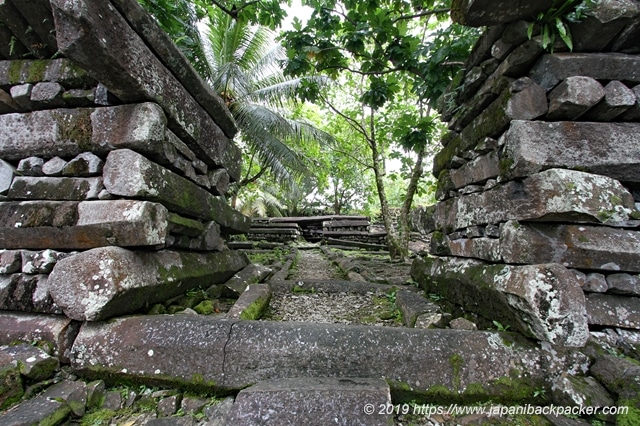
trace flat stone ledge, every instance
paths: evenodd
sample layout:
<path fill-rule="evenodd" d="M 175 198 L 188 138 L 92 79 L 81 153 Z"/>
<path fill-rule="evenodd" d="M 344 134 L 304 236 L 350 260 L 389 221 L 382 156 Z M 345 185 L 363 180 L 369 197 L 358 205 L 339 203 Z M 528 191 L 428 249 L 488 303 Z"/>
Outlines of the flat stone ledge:
<path fill-rule="evenodd" d="M 378 414 L 380 408 L 392 403 L 388 384 L 382 379 L 350 378 L 330 379 L 326 378 L 300 379 L 294 378 L 261 382 L 241 391 L 237 396 L 228 417 L 228 424 L 297 425 L 310 425 L 324 426 L 333 423 L 368 426 L 388 426 L 394 422 L 390 413 Z M 365 407 L 374 407 L 374 413 L 365 412 Z"/>
<path fill-rule="evenodd" d="M 142 383 L 199 387 L 203 389 L 238 390 L 262 381 L 294 377 L 303 378 L 386 378 L 391 384 L 392 390 L 417 395 L 435 396 L 445 388 L 451 391 L 451 401 L 480 385 L 486 392 L 483 397 L 497 401 L 510 401 L 509 386 L 499 380 L 506 378 L 535 387 L 544 385 L 546 378 L 574 368 L 583 368 L 587 361 L 585 356 L 544 344 L 538 346 L 514 333 L 478 332 L 459 330 L 425 330 L 345 325 L 233 320 L 181 315 L 163 315 L 122 318 L 105 323 L 85 323 L 74 345 L 72 365 L 82 375 L 93 376 L 109 374 L 116 379 L 127 379 Z"/>
<path fill-rule="evenodd" d="M 548 90 L 549 90 L 568 77 L 579 76 L 589 77 L 599 80 L 617 80 L 635 84 L 640 83 L 640 58 L 636 55 L 631 55 L 616 53 L 557 53 L 553 54 L 545 54 L 530 72 L 530 78 Z"/>
<path fill-rule="evenodd" d="M 606 176 L 625 182 L 640 183 L 640 153 L 637 148 L 640 144 L 640 123 L 553 122 L 535 121 L 513 121 L 509 129 L 501 138 L 505 154 L 501 160 L 505 167 L 503 173 L 507 179 L 529 176 L 546 169 L 557 168 L 579 169 L 582 171 Z"/>

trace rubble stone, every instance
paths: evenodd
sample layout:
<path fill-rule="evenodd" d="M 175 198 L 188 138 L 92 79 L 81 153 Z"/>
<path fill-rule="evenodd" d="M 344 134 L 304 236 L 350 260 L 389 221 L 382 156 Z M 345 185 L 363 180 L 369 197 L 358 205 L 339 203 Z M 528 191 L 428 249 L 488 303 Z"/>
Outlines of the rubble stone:
<path fill-rule="evenodd" d="M 0 347 L 0 351 L 18 362 L 20 374 L 32 380 L 37 381 L 45 380 L 53 376 L 59 365 L 58 359 L 51 356 L 39 348 L 26 344 L 6 346 Z"/>
<path fill-rule="evenodd" d="M 58 108 L 64 106 L 63 94 L 65 90 L 63 86 L 56 82 L 41 82 L 34 85 L 34 86 L 31 92 L 30 99 L 32 107 L 40 109 L 49 108 Z"/>
<path fill-rule="evenodd" d="M 270 287 L 266 284 L 250 284 L 247 288 L 240 296 L 227 314 L 227 318 L 235 319 L 256 320 L 260 318 L 262 314 L 268 306 L 272 293 Z"/>
<path fill-rule="evenodd" d="M 640 296 L 640 275 L 620 274 L 609 274 L 606 279 L 609 292 L 618 294 L 634 296 Z"/>
<path fill-rule="evenodd" d="M 570 23 L 569 26 L 574 44 L 574 50 L 578 52 L 584 51 L 593 52 L 603 51 L 627 25 L 631 19 L 637 16 L 640 12 L 640 7 L 637 2 L 630 0 L 618 0 L 616 1 L 602 1 L 595 3 L 590 9 L 583 19 L 576 23 Z"/>
<path fill-rule="evenodd" d="M 5 195 L 8 191 L 12 184 L 15 175 L 16 169 L 10 164 L 5 161 L 0 159 L 0 195 Z"/>

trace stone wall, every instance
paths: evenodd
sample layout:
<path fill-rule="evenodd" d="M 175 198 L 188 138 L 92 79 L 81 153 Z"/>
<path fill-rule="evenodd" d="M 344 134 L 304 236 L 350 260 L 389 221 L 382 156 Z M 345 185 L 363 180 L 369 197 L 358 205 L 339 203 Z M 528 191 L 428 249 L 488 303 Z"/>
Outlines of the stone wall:
<path fill-rule="evenodd" d="M 225 239 L 230 234 L 247 232 L 251 221 L 227 205 L 223 198 L 231 182 L 240 178 L 240 152 L 232 139 L 237 131 L 232 117 L 221 99 L 204 83 L 173 44 L 135 0 L 92 1 L 38 0 L 27 2 L 6 0 L 0 4 L 0 229 L 0 310 L 33 314 L 64 315 L 50 319 L 68 331 L 68 319 L 95 321 L 133 312 L 198 287 L 224 282 L 248 263 L 245 255 L 226 250 Z M 0 311 L 4 340 L 16 337 L 7 331 L 29 316 Z M 35 327 L 45 319 L 35 316 Z"/>
<path fill-rule="evenodd" d="M 538 339 L 568 346 L 583 346 L 591 328 L 640 329 L 640 142 L 640 1 L 601 1 L 585 20 L 571 26 L 574 48 L 572 52 L 557 42 L 553 54 L 543 50 L 540 35 L 529 39 L 526 30 L 532 18 L 549 7 L 549 2 L 518 2 L 518 7 L 500 7 L 499 1 L 453 1 L 453 18 L 470 26 L 488 26 L 470 55 L 462 81 L 442 99 L 442 113 L 449 124 L 449 132 L 442 140 L 442 148 L 435 158 L 433 172 L 438 179 L 437 206 L 415 213 L 414 228 L 432 233 L 431 256 L 415 261 L 412 276 L 429 292 L 439 292 L 455 303 Z"/>

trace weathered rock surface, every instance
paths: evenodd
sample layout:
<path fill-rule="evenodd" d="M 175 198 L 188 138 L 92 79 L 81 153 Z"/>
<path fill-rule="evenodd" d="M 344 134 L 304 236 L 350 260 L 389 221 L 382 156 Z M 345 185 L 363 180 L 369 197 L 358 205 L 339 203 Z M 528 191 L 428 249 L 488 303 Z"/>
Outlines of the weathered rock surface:
<path fill-rule="evenodd" d="M 67 58 L 60 58 L 51 60 L 22 60 L 0 61 L 0 87 L 5 88 L 16 85 L 29 83 L 30 84 L 36 84 L 40 82 L 57 82 L 68 88 L 75 87 L 91 87 L 97 84 L 95 80 L 87 74 L 87 72 Z"/>
<path fill-rule="evenodd" d="M 640 182 L 640 154 L 637 147 L 640 143 L 640 123 L 547 122 L 539 121 L 513 121 L 509 129 L 502 138 L 505 148 L 502 161 L 505 166 L 503 172 L 508 178 L 524 177 L 549 168 L 572 168 L 603 175 L 625 182 Z"/>
<path fill-rule="evenodd" d="M 91 151 L 98 154 L 105 154 L 111 150 L 121 148 L 132 148 L 144 153 L 158 151 L 164 142 L 166 119 L 160 107 L 152 103 L 138 104 L 104 108 L 86 108 L 37 111 L 25 114 L 10 114 L 0 115 L 0 126 L 5 130 L 0 135 L 0 156 L 7 160 L 18 160 L 31 156 L 50 158 L 57 156 L 68 158 L 74 157 L 86 151 Z"/>
<path fill-rule="evenodd" d="M 549 93 L 549 110 L 546 118 L 549 120 L 575 120 L 599 102 L 604 97 L 605 93 L 601 84 L 596 80 L 590 77 L 576 76 L 572 76 L 564 80 Z"/>
<path fill-rule="evenodd" d="M 515 1 L 495 0 L 454 0 L 451 7 L 452 9 L 451 16 L 454 21 L 464 25 L 476 27 L 507 23 L 524 19 L 529 19 L 536 16 L 539 12 L 544 12 L 552 6 L 553 2 L 550 0 L 539 1 L 534 3 L 520 0 Z"/>
<path fill-rule="evenodd" d="M 58 200 L 79 201 L 91 199 L 97 199 L 99 194 L 104 188 L 101 177 L 88 178 L 56 177 L 42 177 L 16 176 L 7 195 L 10 198 L 16 200 Z"/>
<path fill-rule="evenodd" d="M 104 169 L 104 185 L 111 194 L 118 196 L 141 198 L 159 202 L 178 213 L 202 219 L 215 221 L 228 232 L 245 233 L 249 231 L 251 223 L 250 219 L 229 206 L 222 200 L 188 180 L 152 162 L 136 152 L 126 149 L 111 152 L 108 156 Z"/>
<path fill-rule="evenodd" d="M 239 297 L 247 288 L 251 284 L 255 284 L 263 282 L 274 271 L 270 268 L 259 264 L 251 264 L 237 273 L 223 285 L 223 291 L 232 297 Z"/>
<path fill-rule="evenodd" d="M 297 379 L 293 378 L 261 382 L 241 391 L 237 396 L 227 420 L 229 424 L 297 425 L 312 425 L 323 426 L 333 423 L 364 426 L 375 425 L 385 426 L 393 423 L 392 415 L 385 410 L 379 415 L 380 408 L 392 403 L 388 384 L 383 379 L 350 378 L 328 379 L 322 378 L 308 379 Z M 369 404 L 375 408 L 373 413 L 365 412 L 365 408 Z"/>
<path fill-rule="evenodd" d="M 224 282 L 239 270 L 247 265 L 248 260 L 244 254 L 230 251 L 213 253 L 195 253 L 171 251 L 149 252 L 134 252 L 118 247 L 104 247 L 83 252 L 59 261 L 49 276 L 50 293 L 56 304 L 62 308 L 68 317 L 79 320 L 96 321 L 107 319 L 113 316 L 131 313 L 146 306 L 166 300 L 199 286 L 207 286 Z"/>
<path fill-rule="evenodd" d="M 346 325 L 221 320 L 199 316 L 171 315 L 122 318 L 106 323 L 85 323 L 74 345 L 72 366 L 83 374 L 108 373 L 120 378 L 134 378 L 139 383 L 172 384 L 193 381 L 208 389 L 240 389 L 265 380 L 289 378 L 354 377 L 385 378 L 390 381 L 392 392 L 409 386 L 416 392 L 435 397 L 445 387 L 453 399 L 467 392 L 473 395 L 473 387 L 482 386 L 492 400 L 510 400 L 508 389 L 513 387 L 498 379 L 511 377 L 510 383 L 534 388 L 542 384 L 546 375 L 581 367 L 585 357 L 569 355 L 560 348 L 538 347 L 512 333 L 473 332 L 456 330 L 424 330 Z M 527 377 L 517 378 L 526 371 Z"/>
<path fill-rule="evenodd" d="M 134 200 L 106 200 L 102 201 L 68 202 L 44 201 L 7 202 L 0 203 L 0 246 L 6 248 L 44 249 L 48 248 L 63 249 L 84 249 L 114 245 L 125 246 L 154 246 L 163 245 L 168 232 L 167 210 L 161 204 Z"/>
<path fill-rule="evenodd" d="M 586 310 L 589 324 L 613 326 L 627 328 L 640 329 L 640 298 L 636 297 L 628 297 L 616 295 L 592 293 L 586 295 Z"/>
<path fill-rule="evenodd" d="M 500 247 L 500 253 L 503 260 L 507 263 L 523 264 L 560 263 L 567 267 L 594 270 L 640 272 L 640 232 L 614 228 L 590 226 L 586 225 L 553 225 L 529 223 L 521 223 L 510 221 L 503 225 L 501 230 Z"/>
<path fill-rule="evenodd" d="M 572 221 L 599 222 L 605 223 L 626 221 L 635 208 L 631 194 L 617 181 L 608 177 L 576 171 L 559 169 L 551 169 L 530 176 L 521 182 L 511 181 L 484 192 L 468 195 L 438 203 L 436 209 L 436 226 L 448 232 L 466 228 L 470 226 L 504 222 L 508 220 L 521 220 Z"/>
<path fill-rule="evenodd" d="M 250 284 L 240 296 L 227 314 L 227 318 L 234 319 L 256 320 L 260 318 L 262 314 L 269 305 L 272 293 L 268 284 Z"/>
<path fill-rule="evenodd" d="M 45 380 L 53 375 L 59 366 L 59 360 L 51 356 L 39 348 L 26 344 L 21 344 L 12 346 L 1 346 L 0 351 L 18 362 L 18 366 L 22 375 L 32 380 L 38 381 Z"/>
<path fill-rule="evenodd" d="M 447 242 L 448 249 L 447 251 L 439 254 L 444 254 L 461 257 L 474 258 L 486 260 L 492 262 L 501 262 L 502 258 L 500 254 L 500 242 L 498 239 L 490 238 L 463 238 L 461 239 L 452 240 Z"/>
<path fill-rule="evenodd" d="M 638 56 L 615 53 L 555 53 L 544 55 L 531 71 L 530 77 L 544 88 L 549 90 L 568 77 L 577 76 L 590 77 L 599 80 L 618 80 L 636 84 L 640 82 L 640 60 Z"/>
<path fill-rule="evenodd" d="M 240 150 L 222 131 L 209 115 L 195 100 L 131 28 L 126 20 L 111 5 L 83 0 L 72 4 L 65 0 L 53 0 L 52 5 L 55 20 L 65 25 L 58 25 L 57 34 L 59 49 L 69 58 L 86 69 L 98 80 L 107 86 L 122 101 L 131 103 L 146 100 L 153 100 L 161 106 L 169 118 L 169 126 L 176 134 L 184 139 L 202 160 L 213 166 L 225 167 L 234 180 L 240 179 Z"/>
<path fill-rule="evenodd" d="M 158 26 L 151 15 L 145 11 L 137 1 L 125 0 L 114 0 L 114 4 L 125 17 L 137 34 L 145 40 L 156 54 L 167 66 L 170 70 L 178 76 L 180 82 L 216 122 L 229 138 L 233 138 L 238 131 L 233 117 L 218 94 L 213 90 L 209 84 L 205 83 L 189 62 L 182 52 L 172 41 L 165 31 Z"/>
<path fill-rule="evenodd" d="M 439 307 L 433 303 L 429 302 L 421 295 L 411 291 L 401 290 L 396 292 L 396 307 L 402 314 L 402 318 L 403 324 L 407 327 L 414 327 L 419 316 L 428 313 L 439 313 Z"/>
<path fill-rule="evenodd" d="M 28 400 L 16 406 L 2 415 L 0 421 L 3 425 L 12 426 L 30 425 L 34 424 L 45 425 L 53 425 L 58 424 L 65 419 L 68 415 L 72 413 L 77 416 L 83 416 L 85 407 L 87 390 L 84 382 L 78 381 L 63 381 L 49 388 L 39 396 Z"/>
<path fill-rule="evenodd" d="M 5 161 L 0 159 L 0 194 L 5 195 L 11 186 L 13 180 L 15 175 L 16 169 L 10 164 Z"/>
<path fill-rule="evenodd" d="M 586 377 L 574 376 L 564 373 L 554 382 L 552 388 L 554 403 L 559 405 L 566 406 L 608 407 L 616 405 L 614 401 L 603 386 L 591 377 Z"/>
<path fill-rule="evenodd" d="M 413 260 L 412 276 L 426 292 L 440 294 L 449 300 L 492 320 L 496 320 L 530 336 L 555 344 L 579 347 L 584 345 L 588 338 L 588 328 L 585 312 L 585 300 L 580 283 L 580 275 L 557 264 L 531 265 L 522 266 L 492 265 L 472 260 L 449 258 L 427 258 Z"/>
<path fill-rule="evenodd" d="M 634 296 L 640 296 L 640 275 L 620 274 L 612 274 L 607 276 L 606 280 L 608 286 L 608 290 L 612 293 Z"/>
<path fill-rule="evenodd" d="M 605 95 L 601 102 L 587 112 L 583 117 L 585 120 L 600 121 L 612 121 L 617 117 L 636 104 L 636 96 L 632 90 L 619 81 L 610 81 L 604 88 Z"/>
<path fill-rule="evenodd" d="M 603 51 L 640 11 L 640 7 L 636 1 L 630 0 L 619 0 L 615 1 L 602 1 L 595 3 L 590 9 L 584 20 L 569 25 L 574 43 L 574 50 L 579 52 L 582 51 L 594 52 Z"/>
<path fill-rule="evenodd" d="M 69 352 L 78 332 L 81 324 L 66 317 L 61 316 L 30 314 L 23 313 L 2 311 L 0 314 L 0 344 L 4 345 L 15 344 L 15 342 L 23 342 L 29 344 L 36 342 L 51 349 L 51 354 L 58 357 L 61 362 L 65 363 L 69 362 Z"/>
<path fill-rule="evenodd" d="M 631 362 L 627 359 L 607 354 L 601 354 L 596 360 L 590 369 L 591 374 L 607 388 L 607 390 L 618 396 L 618 403 L 626 403 L 639 408 L 638 396 L 640 395 L 640 366 Z"/>

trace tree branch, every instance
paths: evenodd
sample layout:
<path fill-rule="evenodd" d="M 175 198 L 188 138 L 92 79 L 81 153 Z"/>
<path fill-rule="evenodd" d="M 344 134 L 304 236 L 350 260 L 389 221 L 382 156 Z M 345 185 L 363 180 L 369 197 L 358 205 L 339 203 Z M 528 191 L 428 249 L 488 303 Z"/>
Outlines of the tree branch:
<path fill-rule="evenodd" d="M 441 9 L 438 9 L 421 12 L 413 15 L 407 15 L 401 16 L 393 20 L 394 24 L 402 20 L 407 20 L 416 18 L 420 17 L 433 15 L 446 13 L 450 12 L 450 8 L 445 8 Z"/>

